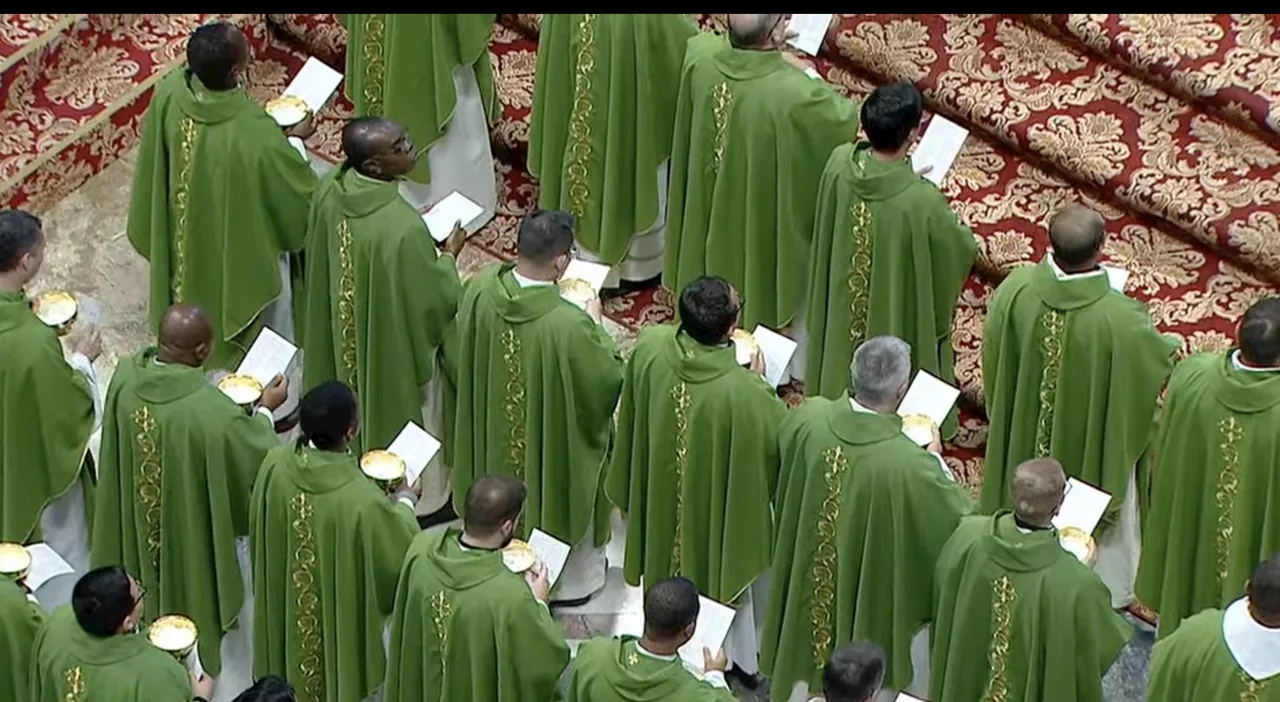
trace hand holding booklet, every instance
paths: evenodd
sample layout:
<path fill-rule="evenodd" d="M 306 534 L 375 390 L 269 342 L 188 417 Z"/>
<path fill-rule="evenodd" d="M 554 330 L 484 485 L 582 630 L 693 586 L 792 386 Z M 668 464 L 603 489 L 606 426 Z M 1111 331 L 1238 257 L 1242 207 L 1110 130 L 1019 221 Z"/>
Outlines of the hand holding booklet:
<path fill-rule="evenodd" d="M 950 168 L 960 152 L 969 133 L 966 129 L 938 114 L 934 114 L 930 120 L 924 135 L 916 146 L 911 158 L 913 170 L 920 172 L 927 166 L 932 169 L 922 176 L 940 187 Z"/>
<path fill-rule="evenodd" d="M 700 606 L 694 636 L 679 649 L 679 655 L 685 661 L 701 671 L 704 662 L 702 651 L 704 647 L 714 652 L 722 648 L 736 613 L 733 608 L 700 595 L 699 600 Z M 634 616 L 618 616 L 611 634 L 615 636 L 624 635 L 642 636 L 644 623 L 643 614 Z"/>
<path fill-rule="evenodd" d="M 433 239 L 438 242 L 443 242 L 449 237 L 458 222 L 464 227 L 484 212 L 483 208 L 458 191 L 453 191 L 429 209 L 422 217 Z"/>
<path fill-rule="evenodd" d="M 789 366 L 798 346 L 797 342 L 762 325 L 757 325 L 752 334 L 758 343 L 765 362 L 765 380 L 775 389 L 779 386 L 782 377 Z"/>
<path fill-rule="evenodd" d="M 527 542 L 537 554 L 540 561 L 547 569 L 548 581 L 550 585 L 554 586 L 562 573 L 570 552 L 570 545 L 561 541 L 541 530 L 535 528 L 531 532 Z"/>
<path fill-rule="evenodd" d="M 265 387 L 278 375 L 284 375 L 297 354 L 297 347 L 267 327 L 263 327 L 236 371 L 237 374 L 248 375 L 256 379 Z"/>
<path fill-rule="evenodd" d="M 1060 530 L 1069 527 L 1079 528 L 1087 534 L 1092 535 L 1112 499 L 1110 494 L 1074 478 L 1069 478 L 1065 497 L 1058 513 L 1052 521 L 1053 526 Z"/>
<path fill-rule="evenodd" d="M 788 44 L 812 56 L 818 53 L 831 23 L 832 14 L 792 14 L 788 28 L 788 32 L 794 32 L 796 36 L 788 40 Z"/>
<path fill-rule="evenodd" d="M 427 466 L 441 448 L 441 442 L 410 420 L 386 450 L 405 462 L 405 485 L 414 485 Z"/>
<path fill-rule="evenodd" d="M 924 370 L 919 370 L 898 408 L 897 414 L 904 418 L 913 415 L 922 415 L 930 419 L 935 426 L 939 426 L 946 420 L 960 393 L 958 389 L 942 381 Z M 931 438 L 927 439 L 922 435 L 909 434 L 920 446 L 927 446 Z"/>
<path fill-rule="evenodd" d="M 343 74 L 335 70 L 316 58 L 310 57 L 282 94 L 296 97 L 304 102 L 313 115 L 321 111 L 337 89 L 343 78 Z"/>

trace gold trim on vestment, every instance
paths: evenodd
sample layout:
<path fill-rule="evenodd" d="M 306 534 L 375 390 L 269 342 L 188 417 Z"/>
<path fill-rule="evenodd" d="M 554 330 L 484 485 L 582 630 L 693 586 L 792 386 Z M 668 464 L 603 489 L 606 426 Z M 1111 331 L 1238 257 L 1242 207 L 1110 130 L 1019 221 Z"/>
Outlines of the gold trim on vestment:
<path fill-rule="evenodd" d="M 1229 417 L 1220 421 L 1218 426 L 1221 436 L 1220 451 L 1223 458 L 1223 463 L 1219 473 L 1215 496 L 1215 500 L 1218 510 L 1216 538 L 1216 573 L 1220 594 L 1224 591 L 1228 575 L 1234 527 L 1234 511 L 1235 501 L 1238 490 L 1238 474 L 1240 459 L 1239 446 L 1243 436 L 1243 427 L 1235 417 Z"/>
<path fill-rule="evenodd" d="M 566 168 L 566 188 L 569 212 L 579 219 L 584 215 L 590 195 L 589 169 L 593 148 L 590 122 L 594 109 L 592 90 L 596 62 L 595 57 L 594 14 L 585 14 L 578 24 L 578 48 L 575 68 L 573 106 L 569 127 L 569 161 Z"/>
<path fill-rule="evenodd" d="M 171 289 L 174 304 L 184 302 L 186 266 L 186 247 L 188 232 L 190 195 L 193 166 L 195 141 L 198 134 L 196 125 L 193 119 L 187 117 L 180 121 L 181 137 L 179 154 L 180 164 L 175 192 L 175 225 L 173 231 L 173 244 L 174 260 L 171 275 Z"/>
<path fill-rule="evenodd" d="M 352 255 L 352 234 L 348 219 L 343 218 L 337 227 L 339 260 L 338 305 L 339 331 L 342 348 L 341 359 L 343 377 L 349 387 L 354 391 L 358 389 L 357 380 L 357 352 L 355 306 L 355 279 Z"/>
<path fill-rule="evenodd" d="M 1016 591 L 1008 575 L 1002 575 L 992 583 L 994 629 L 988 652 L 990 675 L 988 686 L 981 702 L 1006 702 L 1008 691 L 1006 673 L 1011 642 L 1012 605 L 1016 597 Z"/>
<path fill-rule="evenodd" d="M 1047 309 L 1041 318 L 1044 328 L 1044 335 L 1041 341 L 1043 360 L 1043 368 L 1039 391 L 1039 415 L 1035 439 L 1036 457 L 1046 457 L 1050 455 L 1054 415 L 1061 367 L 1061 361 L 1065 327 L 1065 316 L 1061 311 L 1054 309 Z"/>
<path fill-rule="evenodd" d="M 379 115 L 383 114 L 385 69 L 383 42 L 386 22 L 384 14 L 368 14 L 363 27 L 364 33 L 361 51 L 365 63 L 362 95 L 365 102 L 365 113 L 369 115 Z"/>
<path fill-rule="evenodd" d="M 1240 702 L 1260 702 L 1262 695 L 1268 691 L 1271 683 L 1274 678 L 1270 678 L 1264 681 L 1259 681 L 1252 678 L 1242 670 L 1238 671 L 1242 685 L 1242 689 L 1240 697 Z"/>
<path fill-rule="evenodd" d="M 78 665 L 69 669 L 64 672 L 64 679 L 66 687 L 66 691 L 64 697 L 64 702 L 81 702 L 82 698 L 85 693 L 85 687 L 82 670 Z"/>
<path fill-rule="evenodd" d="M 144 405 L 133 412 L 133 419 L 138 432 L 135 436 L 136 447 L 139 454 L 139 471 L 137 489 L 137 500 L 146 525 L 146 550 L 154 573 L 153 577 L 159 578 L 160 572 L 159 560 L 161 544 L 162 465 L 155 435 L 156 422 L 149 408 Z"/>
<path fill-rule="evenodd" d="M 688 464 L 689 434 L 689 410 L 692 402 L 687 383 L 679 382 L 671 389 L 674 402 L 675 426 L 675 527 L 673 539 L 670 576 L 679 576 L 682 568 L 683 526 L 683 496 L 685 472 Z"/>
<path fill-rule="evenodd" d="M 442 689 L 446 689 L 443 681 L 447 678 L 449 642 L 449 631 L 453 614 L 453 607 L 444 590 L 440 590 L 429 597 L 429 603 L 431 610 L 431 617 L 439 647 L 441 671 Z"/>
<path fill-rule="evenodd" d="M 841 508 L 843 477 L 849 466 L 842 446 L 834 446 L 823 451 L 825 466 L 823 475 L 826 491 L 816 527 L 817 542 L 815 547 L 812 580 L 813 599 L 811 607 L 812 641 L 812 653 L 815 666 L 820 670 L 826 665 L 833 637 L 832 624 L 837 574 L 837 532 Z"/>
<path fill-rule="evenodd" d="M 851 350 L 856 351 L 866 336 L 868 322 L 871 263 L 871 237 L 872 215 L 866 203 L 862 201 L 852 204 L 851 211 L 852 252 L 848 284 L 850 299 L 850 332 Z"/>
<path fill-rule="evenodd" d="M 315 574 L 314 570 L 317 558 L 314 536 L 313 514 L 314 508 L 307 494 L 300 492 L 290 502 L 295 545 L 293 557 L 292 582 L 297 608 L 297 624 L 299 632 L 299 670 L 303 679 L 303 688 L 310 700 L 324 700 L 325 685 L 323 639 Z"/>
<path fill-rule="evenodd" d="M 508 425 L 508 436 L 506 462 L 513 476 L 523 481 L 526 456 L 526 391 L 523 370 L 521 341 L 514 328 L 508 328 L 501 333 L 501 342 L 503 346 L 503 358 L 507 373 L 506 394 L 504 405 L 504 412 Z M 521 525 L 517 525 L 518 532 Z M 523 515 L 520 521 L 524 522 Z"/>
<path fill-rule="evenodd" d="M 733 102 L 733 94 L 726 81 L 722 81 L 715 86 L 713 93 L 713 113 L 715 132 L 715 137 L 712 159 L 713 172 L 718 172 L 723 162 L 728 133 L 729 112 Z"/>

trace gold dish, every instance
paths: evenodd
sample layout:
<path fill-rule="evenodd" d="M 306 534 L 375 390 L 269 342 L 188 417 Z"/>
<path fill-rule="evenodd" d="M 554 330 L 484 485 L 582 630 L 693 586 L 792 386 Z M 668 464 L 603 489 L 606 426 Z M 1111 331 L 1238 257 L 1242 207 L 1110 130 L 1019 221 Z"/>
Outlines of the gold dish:
<path fill-rule="evenodd" d="M 263 386 L 257 379 L 251 376 L 238 374 L 228 374 L 218 381 L 217 387 L 238 405 L 247 408 L 251 407 L 261 398 L 263 391 Z"/>
<path fill-rule="evenodd" d="M 503 550 L 503 561 L 507 568 L 515 573 L 522 573 L 534 567 L 539 560 L 536 551 L 525 541 L 513 538 Z"/>
<path fill-rule="evenodd" d="M 55 329 L 60 336 L 68 333 L 78 313 L 78 303 L 76 299 L 71 293 L 63 291 L 50 291 L 39 295 L 32 302 L 32 310 L 44 324 Z"/>
<path fill-rule="evenodd" d="M 731 338 L 735 346 L 735 354 L 737 362 L 741 365 L 749 365 L 754 354 L 760 350 L 760 346 L 757 340 L 748 332 L 742 329 L 735 329 L 732 333 Z"/>
<path fill-rule="evenodd" d="M 363 473 L 377 484 L 383 491 L 388 492 L 394 489 L 405 476 L 406 472 L 406 465 L 403 459 L 397 455 L 386 450 L 377 449 L 366 452 L 361 458 L 360 466 Z"/>
<path fill-rule="evenodd" d="M 567 278 L 560 280 L 558 284 L 562 296 L 580 306 L 584 306 L 596 296 L 596 292 L 589 282 L 580 278 Z"/>
<path fill-rule="evenodd" d="M 157 619 L 148 627 L 147 636 L 149 642 L 154 646 L 168 653 L 181 662 L 190 654 L 197 644 L 197 629 L 193 621 L 183 615 L 166 615 Z"/>
<path fill-rule="evenodd" d="M 280 127 L 290 127 L 301 123 L 310 115 L 311 111 L 307 104 L 300 98 L 290 95 L 282 95 L 267 102 L 264 108 Z"/>
<path fill-rule="evenodd" d="M 917 444 L 926 446 L 933 441 L 933 431 L 937 428 L 931 418 L 922 414 L 911 414 L 903 417 L 902 424 L 902 431 Z"/>
<path fill-rule="evenodd" d="M 0 577 L 16 581 L 22 580 L 29 573 L 32 563 L 32 558 L 29 551 L 23 545 L 12 543 L 0 543 Z"/>
<path fill-rule="evenodd" d="M 1081 529 L 1077 527 L 1065 527 L 1059 531 L 1059 537 L 1060 543 L 1063 548 L 1077 557 L 1082 563 L 1091 566 L 1096 562 L 1097 554 L 1097 547 L 1093 538 Z"/>

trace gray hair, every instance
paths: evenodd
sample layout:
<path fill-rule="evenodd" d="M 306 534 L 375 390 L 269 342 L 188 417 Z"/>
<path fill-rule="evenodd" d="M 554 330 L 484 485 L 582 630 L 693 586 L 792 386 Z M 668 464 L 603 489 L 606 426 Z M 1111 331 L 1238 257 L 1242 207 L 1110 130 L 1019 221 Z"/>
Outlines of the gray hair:
<path fill-rule="evenodd" d="M 782 16 L 778 14 L 731 14 L 728 18 L 729 37 L 732 45 L 736 48 L 757 48 L 765 44 L 774 28 L 780 21 Z"/>
<path fill-rule="evenodd" d="M 897 401 L 900 393 L 909 380 L 911 372 L 911 346 L 906 342 L 894 336 L 878 336 L 865 341 L 856 349 L 851 366 L 851 383 L 854 396 L 859 403 L 871 409 L 880 409 Z"/>

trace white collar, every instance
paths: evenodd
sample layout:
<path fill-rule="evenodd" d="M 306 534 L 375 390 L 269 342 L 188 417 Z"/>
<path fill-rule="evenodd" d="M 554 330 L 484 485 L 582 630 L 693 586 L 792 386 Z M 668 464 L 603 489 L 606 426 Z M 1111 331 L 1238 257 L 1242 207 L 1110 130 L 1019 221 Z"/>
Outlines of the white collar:
<path fill-rule="evenodd" d="M 1106 275 L 1106 269 L 1099 267 L 1093 270 L 1079 273 L 1072 273 L 1068 274 L 1060 269 L 1051 253 L 1046 253 L 1045 258 L 1054 274 L 1056 279 L 1060 281 L 1070 281 Z"/>
<path fill-rule="evenodd" d="M 1275 372 L 1280 371 L 1280 367 L 1258 367 L 1248 366 L 1243 363 L 1241 351 L 1238 348 L 1231 356 L 1233 367 L 1237 370 L 1248 372 Z"/>
<path fill-rule="evenodd" d="M 649 658 L 665 661 L 673 661 L 677 659 L 677 655 L 660 655 L 647 650 L 641 644 L 639 640 L 636 640 L 635 646 L 638 653 Z"/>
<path fill-rule="evenodd" d="M 553 285 L 555 283 L 551 281 L 543 281 L 531 279 L 520 274 L 513 268 L 512 271 L 513 276 L 518 285 L 522 288 Z"/>
<path fill-rule="evenodd" d="M 880 413 L 872 409 L 866 407 L 857 402 L 853 397 L 850 397 L 850 402 L 852 410 L 857 413 L 876 414 L 880 414 Z"/>
<path fill-rule="evenodd" d="M 1257 622 L 1250 614 L 1248 597 L 1243 597 L 1230 604 L 1223 615 L 1222 633 L 1225 644 L 1239 667 L 1251 678 L 1259 681 L 1268 679 L 1280 674 L 1280 629 L 1268 629 Z"/>

